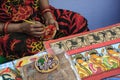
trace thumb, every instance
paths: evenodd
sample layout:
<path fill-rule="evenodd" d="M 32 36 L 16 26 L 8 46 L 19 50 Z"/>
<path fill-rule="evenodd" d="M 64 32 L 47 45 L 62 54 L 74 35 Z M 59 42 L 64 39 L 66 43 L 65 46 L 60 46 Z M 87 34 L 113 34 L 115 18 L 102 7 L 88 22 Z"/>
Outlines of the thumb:
<path fill-rule="evenodd" d="M 54 24 L 57 29 L 58 30 L 59 30 L 59 26 L 57 22 L 54 23 Z"/>

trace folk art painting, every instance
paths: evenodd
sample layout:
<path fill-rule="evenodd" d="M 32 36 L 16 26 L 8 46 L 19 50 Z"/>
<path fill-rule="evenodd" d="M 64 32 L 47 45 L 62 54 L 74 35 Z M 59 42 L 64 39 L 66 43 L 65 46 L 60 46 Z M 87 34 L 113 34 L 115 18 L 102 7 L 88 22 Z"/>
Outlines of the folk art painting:
<path fill-rule="evenodd" d="M 109 77 L 113 76 L 118 75 L 120 74 L 120 23 L 112 25 L 106 27 L 95 30 L 94 30 L 87 32 L 70 36 L 57 39 L 58 40 L 53 40 L 44 42 L 46 49 L 51 48 L 53 49 L 53 52 L 65 51 L 67 54 L 69 58 L 69 60 L 71 64 L 74 68 L 74 72 L 76 73 L 77 77 L 78 77 L 84 80 L 104 80 Z"/>

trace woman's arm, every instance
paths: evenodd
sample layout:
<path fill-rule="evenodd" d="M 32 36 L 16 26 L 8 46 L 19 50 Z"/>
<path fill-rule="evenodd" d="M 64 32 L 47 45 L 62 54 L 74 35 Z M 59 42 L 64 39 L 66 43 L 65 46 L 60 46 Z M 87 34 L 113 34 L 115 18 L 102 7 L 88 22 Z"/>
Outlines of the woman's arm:
<path fill-rule="evenodd" d="M 49 11 L 47 12 L 46 12 L 43 14 L 42 15 L 44 18 L 47 26 L 48 25 L 55 25 L 58 31 L 59 29 L 59 27 L 57 22 L 54 18 L 53 14 Z M 50 8 L 49 5 L 49 1 L 47 0 L 39 0 L 40 2 L 40 10 L 42 11 L 46 9 L 46 8 L 49 9 Z"/>
<path fill-rule="evenodd" d="M 35 37 L 39 37 L 43 35 L 44 33 L 44 25 L 41 23 L 36 21 L 34 22 L 33 20 L 33 23 L 34 23 L 36 24 L 27 23 L 28 22 L 18 23 L 10 23 L 7 25 L 6 32 L 9 33 L 16 32 L 20 32 L 28 34 Z M 4 29 L 2 29 L 6 26 L 3 26 L 7 23 L 0 23 L 0 33 L 3 33 L 4 31 Z"/>
<path fill-rule="evenodd" d="M 17 24 L 13 23 L 10 23 L 7 28 L 7 32 L 9 33 L 14 32 L 22 32 L 22 30 L 20 28 L 21 23 L 15 23 Z M 5 32 L 3 30 L 3 26 L 4 28 L 5 23 L 0 23 L 0 33 L 1 33 Z"/>
<path fill-rule="evenodd" d="M 46 9 L 49 9 L 49 1 L 47 0 L 39 0 L 40 2 L 40 10 L 42 11 Z M 46 19 L 50 18 L 48 19 L 53 18 L 54 18 L 52 14 L 50 13 L 52 12 L 47 11 L 49 12 L 44 13 L 42 16 Z"/>
<path fill-rule="evenodd" d="M 46 8 L 47 7 L 49 7 L 49 1 L 47 0 L 39 0 L 40 4 L 40 9 L 42 10 Z"/>

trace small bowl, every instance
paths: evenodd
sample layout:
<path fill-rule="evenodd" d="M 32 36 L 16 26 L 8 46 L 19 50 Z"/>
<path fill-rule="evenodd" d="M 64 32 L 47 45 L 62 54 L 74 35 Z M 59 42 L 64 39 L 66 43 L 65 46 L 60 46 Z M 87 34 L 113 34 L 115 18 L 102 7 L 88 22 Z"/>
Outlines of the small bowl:
<path fill-rule="evenodd" d="M 38 71 L 42 73 L 47 73 L 52 71 L 56 69 L 59 65 L 59 59 L 57 58 L 58 57 L 52 54 L 46 54 L 42 56 L 36 61 L 35 62 L 35 66 Z"/>

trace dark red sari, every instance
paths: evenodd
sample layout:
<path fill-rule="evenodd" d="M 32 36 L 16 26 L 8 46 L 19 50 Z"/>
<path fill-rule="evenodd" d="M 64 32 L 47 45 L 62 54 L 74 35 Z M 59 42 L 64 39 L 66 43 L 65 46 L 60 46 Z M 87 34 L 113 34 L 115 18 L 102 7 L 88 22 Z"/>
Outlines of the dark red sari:
<path fill-rule="evenodd" d="M 44 25 L 44 21 L 40 13 L 39 7 L 38 0 L 0 0 L 0 22 L 5 22 L 3 23 L 10 21 L 8 22 L 15 23 L 22 23 L 24 19 L 31 20 L 36 20 L 42 22 Z M 2 51 L 1 55 L 2 55 L 8 58 L 8 59 L 12 59 L 19 58 L 25 56 L 34 54 L 40 51 L 43 51 L 44 49 L 43 41 L 40 40 L 40 39 L 29 36 L 27 34 L 21 33 L 12 33 L 8 34 L 3 34 L 2 37 L 3 37 L 1 43 L 2 47 Z M 84 17 L 77 13 L 72 11 L 60 9 L 57 9 L 51 6 L 52 13 L 57 21 L 59 25 L 59 29 L 60 29 L 56 34 L 54 38 L 59 38 L 61 37 L 70 35 L 79 33 L 84 32 L 89 30 L 87 26 L 87 21 Z"/>

